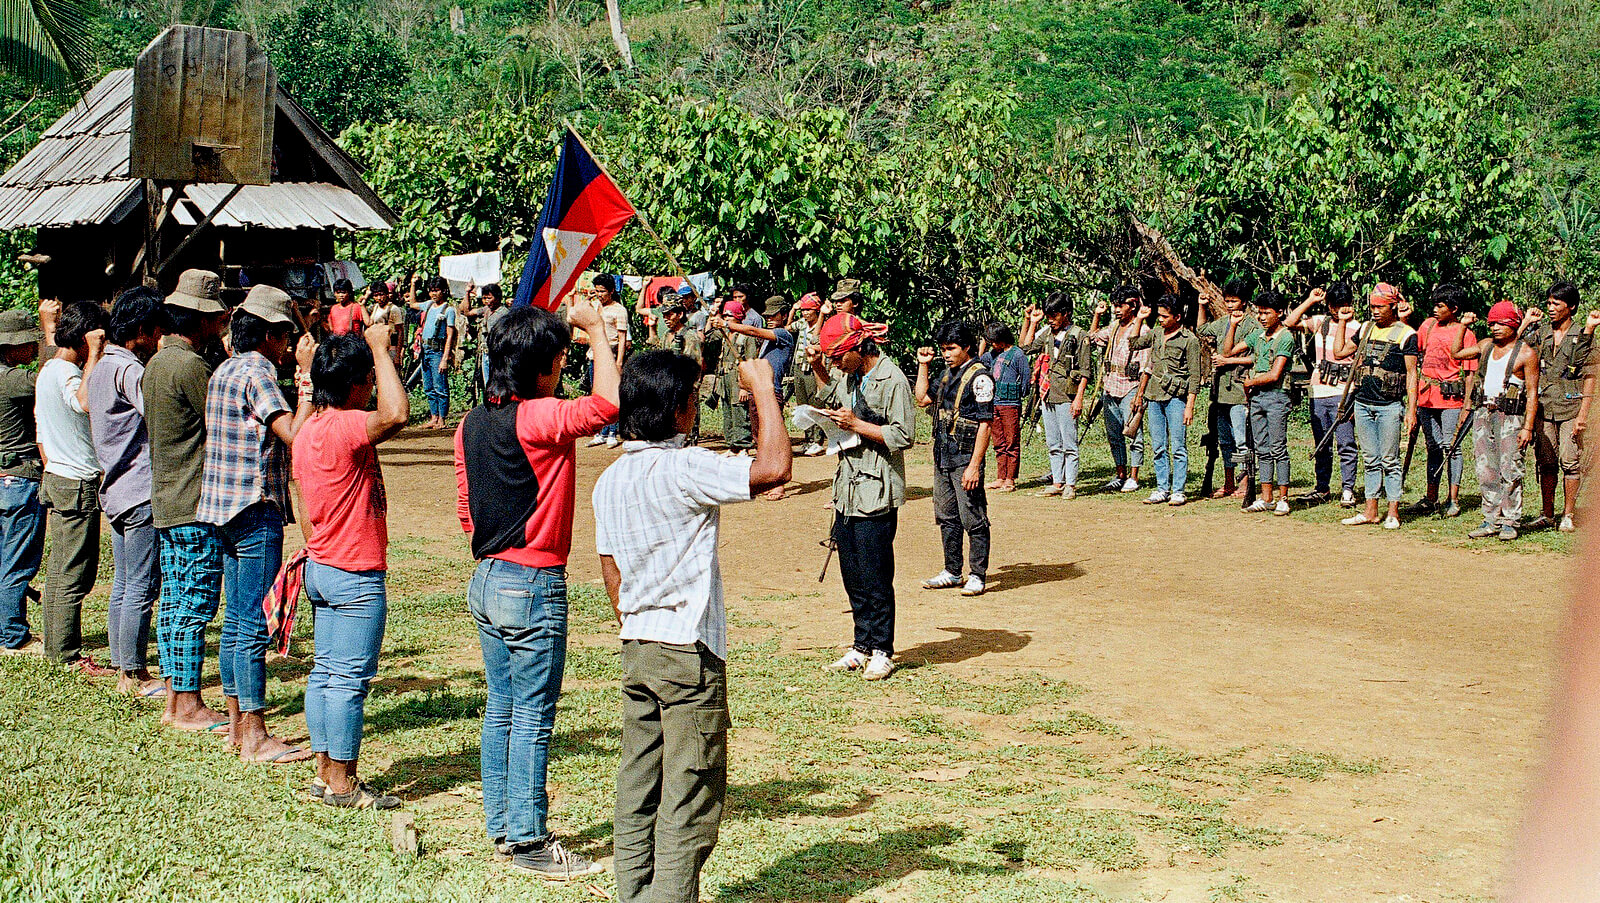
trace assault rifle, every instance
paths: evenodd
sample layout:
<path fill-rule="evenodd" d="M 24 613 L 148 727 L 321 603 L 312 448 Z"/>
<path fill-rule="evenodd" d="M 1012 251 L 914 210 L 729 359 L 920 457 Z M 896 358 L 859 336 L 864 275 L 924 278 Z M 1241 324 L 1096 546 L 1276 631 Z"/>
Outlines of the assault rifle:
<path fill-rule="evenodd" d="M 1220 446 L 1217 422 L 1221 407 L 1217 400 L 1219 381 L 1219 374 L 1213 363 L 1206 415 L 1207 419 L 1206 430 L 1201 437 L 1201 446 L 1208 453 L 1200 495 L 1200 499 L 1209 499 L 1214 490 L 1214 480 L 1216 465 L 1220 455 Z M 1214 343 L 1207 341 L 1210 351 L 1204 359 L 1209 361 L 1216 350 Z"/>
<path fill-rule="evenodd" d="M 1351 392 L 1358 376 L 1366 363 L 1366 352 L 1372 329 L 1370 325 L 1363 333 L 1358 345 L 1355 357 L 1351 364 L 1351 371 L 1345 382 L 1336 411 L 1334 420 L 1320 442 L 1314 448 L 1311 455 L 1312 460 L 1316 459 L 1332 441 L 1339 425 L 1353 416 L 1353 409 L 1350 403 Z"/>
<path fill-rule="evenodd" d="M 1256 477 L 1258 453 L 1253 433 L 1253 418 L 1249 410 L 1249 390 L 1246 394 L 1246 441 L 1247 451 L 1244 457 L 1244 465 L 1242 475 L 1244 494 L 1241 507 L 1248 508 L 1254 504 L 1258 495 L 1258 489 Z"/>

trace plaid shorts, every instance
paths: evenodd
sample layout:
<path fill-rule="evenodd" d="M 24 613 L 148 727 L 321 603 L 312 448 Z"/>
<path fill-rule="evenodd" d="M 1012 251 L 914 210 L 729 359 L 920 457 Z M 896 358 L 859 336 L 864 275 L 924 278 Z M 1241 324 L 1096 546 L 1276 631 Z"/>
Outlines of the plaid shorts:
<path fill-rule="evenodd" d="M 222 547 L 213 527 L 202 524 L 190 524 L 159 529 L 159 554 L 162 584 L 157 629 L 157 638 L 163 674 L 170 680 L 174 692 L 196 692 L 200 691 L 205 630 L 217 612 L 222 584 Z"/>

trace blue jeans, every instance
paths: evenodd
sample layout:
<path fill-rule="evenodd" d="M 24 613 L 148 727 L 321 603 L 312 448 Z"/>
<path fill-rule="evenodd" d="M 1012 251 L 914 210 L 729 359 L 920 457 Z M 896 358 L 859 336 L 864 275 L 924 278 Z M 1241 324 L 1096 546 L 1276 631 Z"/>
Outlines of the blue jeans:
<path fill-rule="evenodd" d="M 1108 442 L 1114 463 L 1117 468 L 1139 468 L 1143 462 L 1143 444 L 1142 431 L 1136 431 L 1132 437 L 1124 437 L 1123 430 L 1133 415 L 1132 404 L 1136 393 L 1130 392 L 1119 399 L 1106 393 L 1103 398 L 1103 413 Z"/>
<path fill-rule="evenodd" d="M 619 438 L 619 423 L 614 421 L 602 427 L 596 435 L 599 438 Z M 592 388 L 593 382 L 594 365 L 592 358 L 586 364 L 586 384 Z"/>
<path fill-rule="evenodd" d="M 1077 424 L 1071 413 L 1071 402 L 1057 404 L 1042 404 L 1041 416 L 1050 460 L 1052 484 L 1056 486 L 1075 486 L 1079 469 L 1079 454 Z"/>
<path fill-rule="evenodd" d="M 111 519 L 114 573 L 108 606 L 108 643 L 112 666 L 124 672 L 142 671 L 147 667 L 152 612 L 161 588 L 157 549 L 157 536 L 150 502 L 146 502 Z"/>
<path fill-rule="evenodd" d="M 1221 450 L 1230 466 L 1240 468 L 1245 467 L 1248 456 L 1253 453 L 1250 441 L 1248 422 L 1249 409 L 1247 404 L 1222 405 L 1223 411 L 1220 416 L 1223 421 L 1223 427 L 1219 432 L 1219 442 L 1223 436 L 1228 437 Z"/>
<path fill-rule="evenodd" d="M 241 712 L 258 712 L 265 708 L 265 655 L 270 640 L 262 602 L 281 565 L 284 528 L 283 516 L 275 504 L 261 501 L 247 508 L 217 530 L 223 557 L 223 582 L 226 607 L 219 649 L 219 667 L 225 696 L 237 698 Z"/>
<path fill-rule="evenodd" d="M 1436 487 L 1447 473 L 1449 486 L 1459 486 L 1462 480 L 1464 465 L 1464 442 L 1456 448 L 1455 454 L 1451 456 L 1446 467 L 1445 454 L 1455 440 L 1458 427 L 1464 412 L 1461 408 L 1438 408 L 1420 407 L 1418 411 L 1420 424 L 1427 447 L 1427 462 L 1426 481 L 1429 486 Z"/>
<path fill-rule="evenodd" d="M 308 560 L 305 569 L 305 591 L 314 611 L 315 658 L 305 691 L 305 713 L 312 750 L 342 763 L 358 759 L 364 720 L 364 701 L 377 668 L 386 622 L 386 587 L 384 571 L 347 571 Z"/>
<path fill-rule="evenodd" d="M 449 412 L 449 397 L 448 374 L 440 372 L 439 368 L 444 356 L 442 351 L 423 351 L 423 385 L 430 415 L 441 418 L 447 417 Z"/>
<path fill-rule="evenodd" d="M 40 481 L 11 476 L 0 476 L 0 646 L 13 649 L 26 644 L 31 638 L 26 609 L 26 593 L 41 564 L 45 532 L 45 511 L 40 500 Z"/>
<path fill-rule="evenodd" d="M 481 738 L 481 772 L 486 825 L 489 834 L 513 844 L 546 839 L 549 804 L 546 783 L 549 750 L 564 668 L 567 630 L 567 582 L 564 568 L 534 568 L 487 558 L 478 565 L 469 587 L 468 604 L 479 631 L 488 688 Z"/>
<path fill-rule="evenodd" d="M 1326 494 L 1331 492 L 1332 467 L 1335 453 L 1340 460 L 1341 490 L 1354 491 L 1358 464 L 1358 454 L 1353 422 L 1350 418 L 1336 422 L 1340 400 L 1337 396 L 1311 399 L 1311 422 L 1314 444 L 1321 445 L 1330 429 L 1335 435 L 1316 457 L 1314 463 L 1317 492 Z"/>
<path fill-rule="evenodd" d="M 1147 402 L 1146 419 L 1149 425 L 1151 446 L 1157 489 L 1168 493 L 1185 491 L 1188 468 L 1188 456 L 1186 444 L 1187 427 L 1183 421 L 1186 399 L 1174 397 L 1164 402 Z"/>
<path fill-rule="evenodd" d="M 1364 488 L 1367 500 L 1377 499 L 1381 489 L 1388 502 L 1399 502 L 1402 496 L 1402 464 L 1400 449 L 1404 410 L 1404 402 L 1375 405 L 1356 401 L 1354 409 L 1355 428 L 1365 465 Z"/>

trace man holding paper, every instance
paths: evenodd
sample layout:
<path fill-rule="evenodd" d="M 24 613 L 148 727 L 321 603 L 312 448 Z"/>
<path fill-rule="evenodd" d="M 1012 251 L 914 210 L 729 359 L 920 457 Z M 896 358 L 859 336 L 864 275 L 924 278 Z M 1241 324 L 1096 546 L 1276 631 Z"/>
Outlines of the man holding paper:
<path fill-rule="evenodd" d="M 914 443 L 916 409 L 910 384 L 903 372 L 876 344 L 888 333 L 885 324 L 868 324 L 851 314 L 835 314 L 819 330 L 819 347 L 809 359 L 818 382 L 820 398 L 837 407 L 823 412 L 835 426 L 858 436 L 855 446 L 841 449 L 833 489 L 835 520 L 832 534 L 840 559 L 840 573 L 850 600 L 855 627 L 852 645 L 842 658 L 827 667 L 834 671 L 861 671 L 867 680 L 882 680 L 892 674 L 895 606 L 893 545 L 899 509 L 906 501 L 904 451 Z M 828 372 L 830 363 L 844 376 L 837 380 Z"/>

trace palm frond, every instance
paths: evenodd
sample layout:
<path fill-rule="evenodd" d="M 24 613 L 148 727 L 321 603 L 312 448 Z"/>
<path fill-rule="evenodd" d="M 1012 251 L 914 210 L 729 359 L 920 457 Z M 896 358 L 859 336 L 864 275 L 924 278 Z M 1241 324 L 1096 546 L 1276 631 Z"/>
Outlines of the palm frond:
<path fill-rule="evenodd" d="M 0 0 L 0 67 L 31 83 L 46 87 L 82 87 L 91 76 L 94 65 L 91 25 L 99 8 L 95 0 Z"/>

